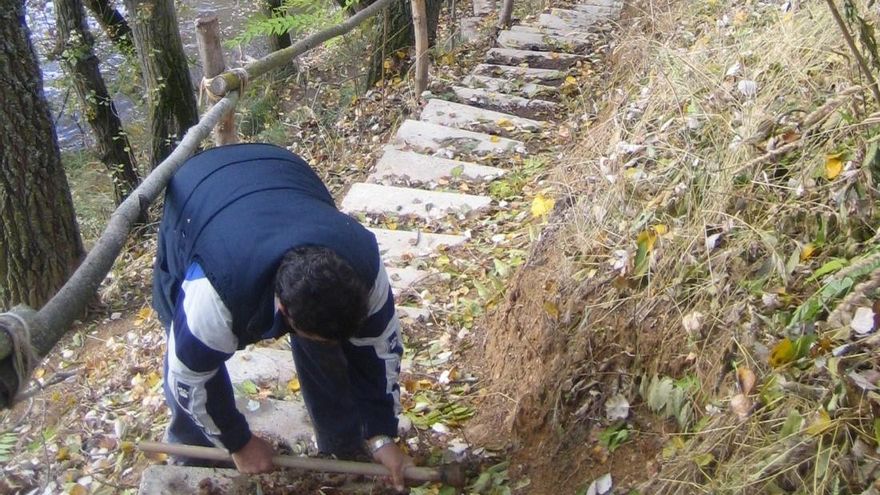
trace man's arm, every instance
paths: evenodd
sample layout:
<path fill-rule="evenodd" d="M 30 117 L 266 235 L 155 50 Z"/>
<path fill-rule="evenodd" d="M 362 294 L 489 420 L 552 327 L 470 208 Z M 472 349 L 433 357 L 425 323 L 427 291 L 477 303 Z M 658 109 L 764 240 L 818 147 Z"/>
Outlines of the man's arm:
<path fill-rule="evenodd" d="M 237 350 L 238 340 L 231 330 L 231 314 L 198 265 L 194 263 L 189 269 L 182 285 L 168 341 L 168 386 L 176 402 L 202 430 L 207 438 L 231 451 L 239 469 L 245 472 L 257 472 L 271 468 L 271 447 L 251 433 L 245 418 L 236 408 L 231 383 L 224 363 Z M 242 451 L 249 453 L 242 464 L 237 458 Z M 252 467 L 248 462 L 259 464 Z"/>

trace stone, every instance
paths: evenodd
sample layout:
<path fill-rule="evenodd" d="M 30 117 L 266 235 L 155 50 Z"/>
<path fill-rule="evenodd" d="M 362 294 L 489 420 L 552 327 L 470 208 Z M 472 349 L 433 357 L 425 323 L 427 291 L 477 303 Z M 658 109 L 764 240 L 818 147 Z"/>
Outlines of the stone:
<path fill-rule="evenodd" d="M 548 34 L 506 30 L 499 33 L 497 38 L 497 42 L 499 46 L 512 49 L 542 51 L 586 52 L 594 43 L 585 36 L 561 36 Z"/>
<path fill-rule="evenodd" d="M 545 116 L 554 115 L 560 108 L 557 103 L 545 100 L 525 98 L 481 89 L 474 89 L 457 86 L 453 86 L 453 91 L 458 98 L 469 103 L 528 117 Z"/>
<path fill-rule="evenodd" d="M 210 493 L 222 493 L 226 495 L 245 495 L 253 492 L 252 480 L 251 476 L 239 473 L 236 469 L 222 469 L 199 467 L 164 465 L 150 465 L 142 473 L 138 493 L 142 495 L 176 495 L 185 494 L 208 493 L 208 490 L 200 491 L 200 484 L 209 483 L 215 491 Z"/>
<path fill-rule="evenodd" d="M 311 442 L 313 431 L 311 421 L 301 395 L 296 396 L 293 400 L 257 399 L 236 395 L 236 407 L 245 417 L 252 431 L 259 433 L 267 439 L 271 438 L 290 446 Z"/>
<path fill-rule="evenodd" d="M 408 319 L 415 321 L 429 321 L 431 313 L 428 309 L 408 306 L 397 306 L 396 308 L 399 318 Z"/>
<path fill-rule="evenodd" d="M 496 10 L 496 0 L 473 0 L 473 10 L 475 15 L 480 17 L 488 15 L 492 13 Z"/>
<path fill-rule="evenodd" d="M 386 269 L 393 292 L 398 294 L 409 289 L 423 280 L 431 274 L 431 272 L 410 267 L 386 267 Z"/>
<path fill-rule="evenodd" d="M 479 27 L 481 21 L 481 17 L 465 17 L 460 20 L 459 27 L 459 37 L 461 41 L 466 43 L 480 38 Z"/>
<path fill-rule="evenodd" d="M 437 124 L 461 129 L 472 130 L 502 134 L 506 132 L 519 131 L 535 132 L 546 126 L 544 122 L 468 105 L 439 99 L 430 99 L 421 113 L 421 120 Z"/>
<path fill-rule="evenodd" d="M 553 69 L 567 69 L 577 64 L 577 62 L 585 59 L 580 55 L 546 51 L 523 50 L 508 48 L 492 48 L 487 53 L 487 57 L 486 62 L 490 64 L 509 65 L 516 66 L 525 64 L 532 68 Z"/>
<path fill-rule="evenodd" d="M 487 196 L 471 195 L 459 193 L 443 192 L 365 183 L 355 183 L 341 202 L 341 209 L 346 212 L 363 212 L 375 214 L 412 215 L 427 219 L 442 217 L 450 213 L 465 214 L 483 209 L 489 206 L 491 202 L 491 198 Z"/>
<path fill-rule="evenodd" d="M 558 87 L 539 84 L 511 80 L 477 75 L 468 75 L 462 81 L 462 83 L 473 89 L 484 89 L 489 91 L 513 95 L 528 98 L 555 98 L 559 96 L 559 92 Z"/>
<path fill-rule="evenodd" d="M 427 183 L 454 177 L 477 181 L 485 181 L 492 180 L 501 176 L 505 173 L 504 169 L 448 159 L 436 156 L 401 150 L 390 147 L 385 147 L 385 151 L 377 164 L 374 172 L 368 177 L 368 181 L 379 183 L 396 178 L 407 178 L 413 181 Z"/>
<path fill-rule="evenodd" d="M 619 12 L 620 8 L 615 6 L 593 5 L 576 5 L 573 6 L 573 10 L 585 13 L 589 15 L 592 15 L 604 17 L 613 17 Z"/>
<path fill-rule="evenodd" d="M 493 78 L 506 79 L 551 86 L 558 86 L 565 80 L 566 73 L 560 70 L 525 67 L 519 67 L 506 65 L 478 64 L 474 69 L 473 76 L 483 76 Z"/>
<path fill-rule="evenodd" d="M 550 14 L 540 14 L 537 21 L 537 25 L 543 27 L 551 29 L 564 31 L 569 30 L 587 29 L 595 24 L 595 21 L 583 21 L 573 18 L 559 17 L 561 16 Z"/>
<path fill-rule="evenodd" d="M 451 158 L 462 154 L 469 153 L 480 155 L 495 153 L 500 154 L 511 152 L 524 152 L 524 147 L 522 142 L 483 133 L 479 133 L 415 120 L 405 120 L 394 136 L 392 144 L 411 147 L 417 151 L 437 151 L 443 149 L 452 155 L 446 157 Z"/>
<path fill-rule="evenodd" d="M 425 256 L 432 253 L 440 246 L 453 246 L 458 245 L 466 241 L 468 237 L 457 235 L 439 234 L 370 228 L 369 230 L 376 236 L 380 252 L 386 261 L 394 261 L 400 258 L 404 258 Z"/>
<path fill-rule="evenodd" d="M 296 376 L 291 350 L 274 349 L 257 347 L 252 347 L 236 352 L 226 363 L 227 370 L 233 385 L 249 380 L 262 386 L 284 386 Z"/>

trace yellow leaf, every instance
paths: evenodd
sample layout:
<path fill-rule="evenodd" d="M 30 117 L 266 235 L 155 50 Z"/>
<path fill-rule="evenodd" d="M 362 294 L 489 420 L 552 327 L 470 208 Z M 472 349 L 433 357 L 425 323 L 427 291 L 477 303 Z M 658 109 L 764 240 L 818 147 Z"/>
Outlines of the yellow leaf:
<path fill-rule="evenodd" d="M 651 252 L 658 237 L 652 228 L 641 232 L 639 234 L 637 237 L 637 243 L 640 247 L 644 245 L 646 252 Z"/>
<path fill-rule="evenodd" d="M 500 141 L 500 137 L 495 135 L 492 135 L 490 138 L 490 142 L 495 143 L 501 142 Z"/>
<path fill-rule="evenodd" d="M 668 227 L 664 224 L 658 224 L 652 227 L 652 228 L 657 235 L 660 236 L 664 235 L 669 232 L 668 231 Z"/>
<path fill-rule="evenodd" d="M 558 306 L 554 303 L 550 301 L 545 301 L 543 304 L 543 308 L 547 314 L 556 319 L 558 319 L 560 312 Z"/>
<path fill-rule="evenodd" d="M 819 411 L 815 419 L 811 425 L 807 427 L 805 431 L 812 436 L 818 436 L 830 428 L 831 424 L 831 419 L 829 413 L 823 408 L 819 410 Z"/>
<path fill-rule="evenodd" d="M 77 483 L 72 486 L 67 493 L 69 495 L 86 495 L 88 494 L 88 490 L 83 486 Z"/>
<path fill-rule="evenodd" d="M 287 384 L 287 390 L 292 393 L 297 393 L 300 389 L 300 381 L 296 378 L 292 378 Z"/>
<path fill-rule="evenodd" d="M 46 372 L 45 368 L 40 367 L 40 368 L 35 369 L 33 373 L 33 378 L 38 379 L 42 378 L 45 374 Z"/>
<path fill-rule="evenodd" d="M 566 85 L 576 85 L 577 83 L 577 79 L 574 77 L 569 75 L 569 76 L 566 77 L 564 83 Z"/>
<path fill-rule="evenodd" d="M 455 61 L 453 56 L 451 53 L 447 53 L 440 57 L 440 61 L 442 65 L 452 65 Z"/>
<path fill-rule="evenodd" d="M 61 447 L 58 451 L 55 457 L 57 462 L 61 462 L 69 459 L 69 448 L 65 446 L 66 447 Z"/>
<path fill-rule="evenodd" d="M 135 450 L 135 446 L 133 442 L 129 441 L 123 441 L 121 442 L 120 443 L 119 448 L 122 452 L 126 453 L 130 453 L 134 451 Z"/>
<path fill-rule="evenodd" d="M 831 155 L 826 155 L 825 162 L 825 175 L 828 180 L 832 180 L 836 178 L 841 172 L 843 168 L 842 153 Z"/>
<path fill-rule="evenodd" d="M 757 380 L 755 373 L 747 367 L 737 367 L 737 377 L 741 392 L 745 395 L 749 395 L 754 388 Z"/>
<path fill-rule="evenodd" d="M 773 367 L 778 367 L 790 363 L 795 359 L 797 352 L 794 344 L 789 338 L 784 338 L 772 348 L 768 363 Z"/>
<path fill-rule="evenodd" d="M 802 262 L 810 259 L 814 253 L 816 249 L 815 245 L 812 243 L 808 243 L 801 249 L 800 259 Z"/>
<path fill-rule="evenodd" d="M 157 386 L 161 381 L 161 376 L 156 372 L 154 371 L 147 375 L 146 379 L 146 383 L 149 388 L 153 388 Z"/>
<path fill-rule="evenodd" d="M 547 216 L 553 209 L 556 201 L 552 198 L 548 198 L 539 193 L 533 200 L 531 207 L 531 213 L 535 218 Z"/>
<path fill-rule="evenodd" d="M 515 130 L 515 125 L 509 118 L 502 117 L 497 120 L 496 123 L 500 128 L 507 131 L 511 131 Z"/>
<path fill-rule="evenodd" d="M 387 70 L 392 68 L 393 64 L 392 60 L 390 59 L 385 59 L 383 62 L 383 68 Z"/>

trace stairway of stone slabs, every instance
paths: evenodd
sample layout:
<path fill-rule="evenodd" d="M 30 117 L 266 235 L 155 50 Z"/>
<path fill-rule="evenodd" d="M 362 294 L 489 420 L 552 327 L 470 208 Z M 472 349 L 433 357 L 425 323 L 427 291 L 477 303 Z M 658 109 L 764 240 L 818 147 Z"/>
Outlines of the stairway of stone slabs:
<path fill-rule="evenodd" d="M 541 132 L 561 110 L 557 96 L 568 72 L 602 40 L 601 22 L 615 20 L 622 5 L 619 0 L 585 0 L 568 8 L 551 8 L 531 21 L 498 32 L 495 47 L 488 50 L 484 61 L 445 94 L 450 100 L 429 96 L 418 119 L 405 120 L 386 147 L 366 182 L 353 184 L 339 206 L 342 210 L 359 218 L 406 217 L 427 229 L 431 222 L 452 215 L 477 217 L 493 203 L 489 196 L 435 190 L 429 187 L 454 179 L 475 184 L 501 178 L 508 170 L 466 161 L 466 157 L 492 155 L 495 163 L 504 163 L 504 158 L 528 153 L 526 143 L 507 137 Z M 376 237 L 396 296 L 417 289 L 434 274 L 412 263 L 442 247 L 468 243 L 468 237 L 457 232 L 437 232 L 433 225 L 430 233 L 414 226 L 407 230 L 392 230 L 369 227 Z M 254 399 L 243 394 L 237 398 L 237 406 L 245 414 L 253 430 L 292 447 L 293 452 L 304 452 L 314 436 L 303 400 Z M 139 492 L 144 495 L 175 493 L 197 493 L 199 483 L 206 479 L 221 493 L 247 493 L 249 487 L 235 470 L 155 465 L 144 470 Z M 255 347 L 238 353 L 226 364 L 234 386 L 252 382 L 262 388 L 285 388 L 296 375 L 289 350 Z M 477 27 L 485 18 L 494 23 L 495 1 L 474 0 L 474 16 L 461 20 L 460 34 L 465 39 L 478 36 Z M 398 305 L 401 320 L 430 318 L 430 306 Z"/>

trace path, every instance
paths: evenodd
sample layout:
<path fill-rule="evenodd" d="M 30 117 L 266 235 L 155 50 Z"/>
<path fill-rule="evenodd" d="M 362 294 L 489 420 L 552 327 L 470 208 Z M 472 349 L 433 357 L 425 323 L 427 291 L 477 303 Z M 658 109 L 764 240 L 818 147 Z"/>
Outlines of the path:
<path fill-rule="evenodd" d="M 485 61 L 449 91 L 454 101 L 430 97 L 417 120 L 405 120 L 386 148 L 366 182 L 353 184 L 341 203 L 341 210 L 361 218 L 406 217 L 406 230 L 370 229 L 377 237 L 396 296 L 410 292 L 433 275 L 412 262 L 442 247 L 466 243 L 468 238 L 458 232 L 435 232 L 431 221 L 453 214 L 465 217 L 478 215 L 492 204 L 491 197 L 438 190 L 434 186 L 454 180 L 475 185 L 505 175 L 506 168 L 476 164 L 474 159 L 492 157 L 495 164 L 509 162 L 505 157 L 527 153 L 527 143 L 515 138 L 539 133 L 549 125 L 545 120 L 562 110 L 557 100 L 568 70 L 576 65 L 602 35 L 591 28 L 599 22 L 614 18 L 620 10 L 619 0 L 584 0 L 569 9 L 550 8 L 533 22 L 517 25 L 498 33 L 496 47 L 487 50 Z M 313 433 L 301 399 L 287 400 L 239 398 L 238 402 L 253 430 L 267 433 L 292 445 L 309 441 Z M 261 386 L 285 386 L 295 375 L 289 350 L 255 349 L 238 353 L 227 365 L 234 385 L 250 381 Z M 237 486 L 235 470 L 212 470 L 156 465 L 143 472 L 140 494 L 195 493 L 199 482 L 208 476 L 216 488 Z M 493 0 L 474 0 L 474 16 L 462 21 L 462 36 L 475 38 L 480 19 L 494 12 Z M 405 304 L 397 308 L 402 318 L 428 318 L 432 308 Z"/>

